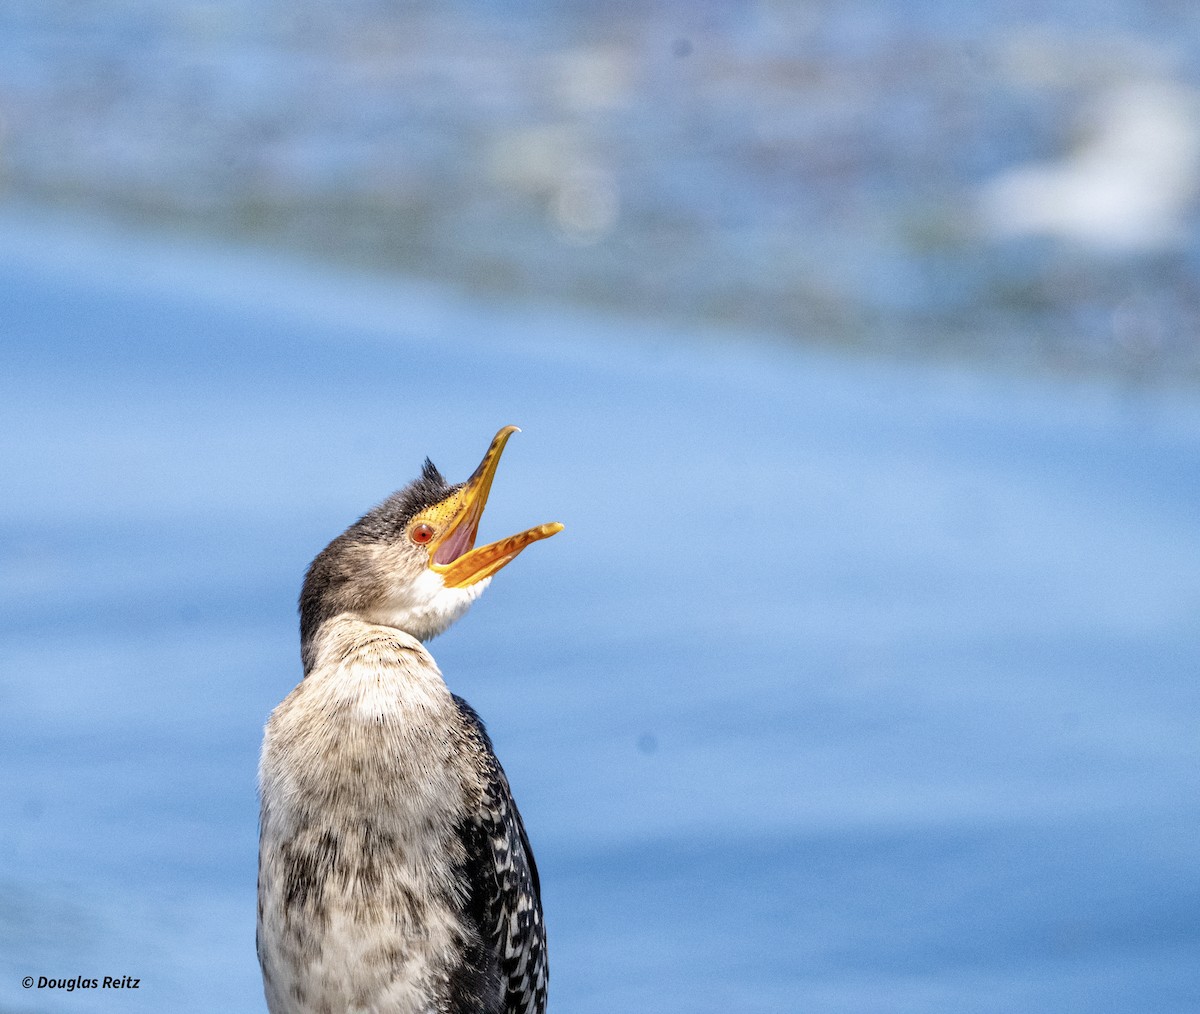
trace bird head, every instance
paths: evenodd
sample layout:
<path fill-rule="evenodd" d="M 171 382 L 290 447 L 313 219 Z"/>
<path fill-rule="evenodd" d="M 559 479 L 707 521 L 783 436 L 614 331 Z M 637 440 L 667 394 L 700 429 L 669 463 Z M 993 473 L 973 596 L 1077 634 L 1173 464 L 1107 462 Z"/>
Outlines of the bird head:
<path fill-rule="evenodd" d="M 438 635 L 460 617 L 499 571 L 529 545 L 563 530 L 560 523 L 544 524 L 476 548 L 478 529 L 503 449 L 517 427 L 508 425 L 497 433 L 477 469 L 466 482 L 450 486 L 428 458 L 419 477 L 358 520 L 326 547 L 314 560 L 307 573 L 300 601 L 302 650 L 306 669 L 311 665 L 315 637 L 324 621 L 347 613 L 370 622 L 398 628 L 423 641 Z"/>

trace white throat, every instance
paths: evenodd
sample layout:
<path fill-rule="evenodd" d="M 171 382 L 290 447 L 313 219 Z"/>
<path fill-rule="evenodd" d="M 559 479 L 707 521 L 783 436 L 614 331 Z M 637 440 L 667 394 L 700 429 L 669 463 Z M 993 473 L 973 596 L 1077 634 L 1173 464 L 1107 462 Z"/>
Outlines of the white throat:
<path fill-rule="evenodd" d="M 465 588 L 446 588 L 441 576 L 430 570 L 424 570 L 412 581 L 393 589 L 390 596 L 362 617 L 369 622 L 392 627 L 406 632 L 424 642 L 443 632 L 464 614 L 491 582 L 489 576 Z"/>

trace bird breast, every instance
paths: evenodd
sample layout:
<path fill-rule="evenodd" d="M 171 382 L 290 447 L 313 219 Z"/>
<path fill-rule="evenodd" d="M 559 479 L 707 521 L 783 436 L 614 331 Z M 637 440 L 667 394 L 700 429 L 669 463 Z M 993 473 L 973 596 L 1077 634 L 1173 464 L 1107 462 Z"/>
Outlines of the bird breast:
<path fill-rule="evenodd" d="M 466 854 L 457 830 L 481 793 L 456 707 L 434 661 L 418 641 L 396 630 L 341 616 L 324 624 L 311 672 L 272 714 L 267 726 L 260 769 L 262 804 L 259 943 L 271 1010 L 295 1012 L 324 1009 L 417 1010 L 462 940 L 460 869 Z"/>

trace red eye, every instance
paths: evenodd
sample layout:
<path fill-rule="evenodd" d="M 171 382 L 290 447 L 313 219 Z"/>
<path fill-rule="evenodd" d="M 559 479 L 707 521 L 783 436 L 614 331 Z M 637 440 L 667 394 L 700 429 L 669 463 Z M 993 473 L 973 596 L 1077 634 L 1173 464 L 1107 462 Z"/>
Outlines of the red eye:
<path fill-rule="evenodd" d="M 422 523 L 413 527 L 410 532 L 410 537 L 415 543 L 422 544 L 428 543 L 433 539 L 434 531 L 431 526 Z"/>

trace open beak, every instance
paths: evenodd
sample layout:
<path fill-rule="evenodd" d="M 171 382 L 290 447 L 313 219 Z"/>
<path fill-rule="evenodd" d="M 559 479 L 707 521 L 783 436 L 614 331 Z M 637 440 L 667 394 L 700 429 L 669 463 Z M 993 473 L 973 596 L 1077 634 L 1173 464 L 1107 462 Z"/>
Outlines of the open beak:
<path fill-rule="evenodd" d="M 437 534 L 428 545 L 431 569 L 442 576 L 445 586 L 453 588 L 467 587 L 498 572 L 530 544 L 558 533 L 564 526 L 559 523 L 543 524 L 478 548 L 474 546 L 480 522 L 502 452 L 510 436 L 520 430 L 515 426 L 506 426 L 497 433 L 475 472 L 454 494 L 423 512 L 421 518 L 431 524 Z"/>

